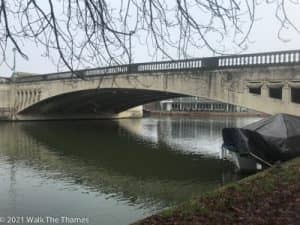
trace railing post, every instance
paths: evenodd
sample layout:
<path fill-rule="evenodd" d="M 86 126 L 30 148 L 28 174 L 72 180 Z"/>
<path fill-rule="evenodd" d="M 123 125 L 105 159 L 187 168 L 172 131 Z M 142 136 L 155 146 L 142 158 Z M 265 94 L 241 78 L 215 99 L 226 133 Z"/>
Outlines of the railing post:
<path fill-rule="evenodd" d="M 202 59 L 202 67 L 205 68 L 211 69 L 218 68 L 218 58 L 216 57 L 212 57 L 214 58 L 206 58 Z"/>
<path fill-rule="evenodd" d="M 137 65 L 135 64 L 131 64 L 127 66 L 128 68 L 128 73 L 136 73 L 137 71 Z"/>

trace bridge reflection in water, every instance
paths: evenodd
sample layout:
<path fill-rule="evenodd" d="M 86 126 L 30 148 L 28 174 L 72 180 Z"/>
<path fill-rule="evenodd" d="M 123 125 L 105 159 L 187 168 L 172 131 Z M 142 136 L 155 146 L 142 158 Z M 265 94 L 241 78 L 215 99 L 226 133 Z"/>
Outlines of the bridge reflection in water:
<path fill-rule="evenodd" d="M 219 160 L 220 134 L 222 128 L 226 126 L 241 126 L 258 118 L 226 118 L 204 119 L 170 118 L 160 119 L 149 118 L 135 120 L 105 121 L 47 122 L 0 123 L 0 173 L 1 177 L 0 198 L 0 210 L 3 215 L 86 216 L 90 218 L 92 224 L 127 224 L 168 206 L 179 203 L 220 185 L 235 178 L 230 163 Z"/>

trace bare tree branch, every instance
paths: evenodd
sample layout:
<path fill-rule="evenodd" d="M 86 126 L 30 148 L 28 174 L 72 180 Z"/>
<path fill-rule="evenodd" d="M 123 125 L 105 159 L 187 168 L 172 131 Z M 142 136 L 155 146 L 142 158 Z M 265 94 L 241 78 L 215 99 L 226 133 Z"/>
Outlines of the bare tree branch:
<path fill-rule="evenodd" d="M 296 5 L 300 4 L 298 0 L 263 0 L 259 2 L 255 0 L 178 0 L 171 1 L 163 0 L 124 0 L 113 2 L 106 0 L 50 0 L 46 1 L 28 0 L 0 0 L 0 49 L 2 53 L 1 63 L 7 63 L 6 52 L 14 47 L 22 57 L 26 58 L 30 53 L 24 51 L 23 44 L 29 41 L 35 42 L 37 46 L 44 47 L 44 55 L 59 63 L 58 68 L 62 65 L 72 71 L 76 68 L 83 68 L 89 66 L 110 65 L 128 62 L 130 55 L 128 43 L 132 35 L 134 39 L 143 43 L 153 57 L 163 56 L 169 58 L 174 57 L 174 51 L 178 53 L 176 57 L 181 58 L 190 57 L 192 52 L 199 51 L 204 47 L 208 48 L 212 53 L 221 54 L 227 53 L 226 43 L 230 40 L 233 45 L 239 49 L 244 49 L 248 42 L 248 38 L 254 26 L 256 11 L 262 3 L 277 6 L 275 16 L 280 23 L 278 31 L 278 37 L 283 40 L 282 32 L 288 28 L 300 33 L 300 29 L 295 23 L 288 13 L 288 6 L 292 4 Z M 53 56 L 53 52 L 58 55 L 58 60 Z"/>

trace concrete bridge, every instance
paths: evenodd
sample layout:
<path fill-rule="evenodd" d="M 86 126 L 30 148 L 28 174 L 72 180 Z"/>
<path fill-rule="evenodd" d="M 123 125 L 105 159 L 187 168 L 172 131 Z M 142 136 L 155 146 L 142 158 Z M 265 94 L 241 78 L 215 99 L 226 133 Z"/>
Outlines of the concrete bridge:
<path fill-rule="evenodd" d="M 300 50 L 295 51 L 286 51 L 204 58 L 199 58 L 186 60 L 168 61 L 115 66 L 75 71 L 74 74 L 67 72 L 39 75 L 31 75 L 19 76 L 14 79 L 0 78 L 0 118 L 10 120 L 70 119 L 112 118 L 132 116 L 140 116 L 134 110 L 129 113 L 123 112 L 133 107 L 153 101 L 182 96 L 196 96 L 220 101 L 249 108 L 270 114 L 281 113 L 287 113 L 300 116 Z"/>

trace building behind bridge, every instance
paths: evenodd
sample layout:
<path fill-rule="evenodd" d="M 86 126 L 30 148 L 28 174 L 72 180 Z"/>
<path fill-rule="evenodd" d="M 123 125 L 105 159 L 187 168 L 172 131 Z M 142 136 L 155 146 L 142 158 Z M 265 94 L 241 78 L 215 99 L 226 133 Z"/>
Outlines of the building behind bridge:
<path fill-rule="evenodd" d="M 151 112 L 164 112 L 169 113 L 176 112 L 185 112 L 185 113 L 189 112 L 194 113 L 194 112 L 215 113 L 227 113 L 231 114 L 234 113 L 241 114 L 239 113 L 252 114 L 260 114 L 260 113 L 250 109 L 243 107 L 238 106 L 217 101 L 195 97 L 178 97 L 180 98 L 175 98 L 151 103 L 144 105 L 144 110 Z"/>

